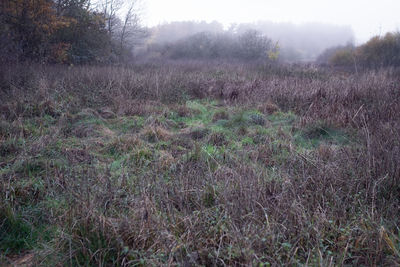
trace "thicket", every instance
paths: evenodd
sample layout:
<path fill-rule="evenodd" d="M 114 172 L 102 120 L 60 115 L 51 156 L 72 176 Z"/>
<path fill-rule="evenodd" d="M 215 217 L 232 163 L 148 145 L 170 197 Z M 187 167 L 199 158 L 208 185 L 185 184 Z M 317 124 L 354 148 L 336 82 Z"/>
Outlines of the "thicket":
<path fill-rule="evenodd" d="M 149 51 L 152 52 L 158 51 L 165 57 L 172 59 L 195 59 L 212 60 L 217 59 L 247 61 L 263 61 L 263 62 L 276 60 L 278 56 L 279 50 L 278 46 L 269 38 L 254 30 L 249 30 L 241 34 L 235 34 L 228 32 L 215 33 L 209 32 L 204 32 L 198 33 L 175 42 L 162 45 L 156 45 L 149 47 Z"/>
<path fill-rule="evenodd" d="M 334 47 L 327 50 L 318 57 L 317 62 L 339 67 L 349 67 L 369 69 L 376 69 L 384 67 L 400 67 L 400 33 L 387 33 L 384 37 L 376 36 L 372 38 L 364 44 L 357 47 L 351 45 Z"/>
<path fill-rule="evenodd" d="M 255 23 L 247 23 L 231 24 L 228 29 L 224 29 L 223 25 L 215 21 L 208 23 L 204 21 L 199 22 L 187 21 L 166 23 L 150 28 L 152 36 L 148 43 L 151 46 L 163 45 L 167 43 L 174 43 L 182 39 L 188 38 L 189 36 L 203 32 L 209 32 L 215 34 L 224 34 L 228 33 L 235 34 L 241 34 L 250 30 L 255 30 L 271 39 L 279 42 L 279 59 L 284 62 L 289 63 L 304 61 L 312 61 L 316 59 L 318 55 L 327 48 L 354 41 L 354 34 L 349 26 L 339 26 L 316 23 L 309 23 L 298 25 L 287 23 L 275 23 L 266 21 L 262 21 Z"/>
<path fill-rule="evenodd" d="M 133 41 L 127 42 L 128 38 L 133 38 L 141 35 L 145 32 L 140 26 L 134 9 L 136 1 L 133 1 L 128 12 L 122 20 L 116 16 L 116 10 L 122 6 L 123 2 L 118 0 L 105 1 L 98 9 L 87 0 L 5 0 L 0 2 L 0 54 L 2 62 L 14 62 L 30 60 L 39 62 L 56 63 L 86 63 L 103 62 L 108 63 L 129 57 Z"/>

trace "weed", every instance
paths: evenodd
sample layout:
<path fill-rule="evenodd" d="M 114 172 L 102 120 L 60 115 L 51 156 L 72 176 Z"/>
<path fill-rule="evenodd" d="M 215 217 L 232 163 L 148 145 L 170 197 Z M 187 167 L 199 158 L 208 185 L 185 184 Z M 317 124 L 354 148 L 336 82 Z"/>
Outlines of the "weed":
<path fill-rule="evenodd" d="M 201 127 L 193 129 L 190 133 L 191 138 L 195 139 L 196 140 L 204 138 L 209 132 L 209 129 L 205 128 L 199 128 Z"/>
<path fill-rule="evenodd" d="M 274 113 L 279 111 L 280 110 L 278 106 L 274 104 L 270 101 L 268 101 L 258 105 L 257 107 L 258 111 L 267 115 L 270 115 Z"/>
<path fill-rule="evenodd" d="M 16 155 L 21 149 L 22 144 L 20 140 L 14 138 L 12 139 L 6 139 L 8 140 L 1 143 L 0 144 L 0 155 L 1 157 L 5 157 L 9 155 Z"/>
<path fill-rule="evenodd" d="M 261 126 L 265 125 L 265 121 L 266 122 L 263 116 L 259 114 L 250 114 L 249 118 L 251 122 L 252 123 L 257 125 L 261 125 Z"/>
<path fill-rule="evenodd" d="M 11 207 L 7 205 L 0 207 L 0 250 L 6 254 L 4 255 L 10 254 L 19 253 L 23 251 L 29 250 L 35 247 L 39 246 L 40 240 L 47 241 L 51 238 L 52 231 L 48 229 L 45 229 L 43 225 L 34 226 L 30 221 L 15 212 Z"/>
<path fill-rule="evenodd" d="M 227 266 L 250 265 L 260 266 L 335 265 L 380 265 L 395 266 L 399 264 L 399 218 L 400 102 L 395 85 L 398 79 L 391 70 L 382 70 L 343 77 L 333 72 L 309 75 L 299 67 L 260 68 L 252 65 L 170 62 L 166 64 L 131 66 L 76 66 L 72 67 L 36 65 L 3 70 L 14 74 L 3 79 L 4 87 L 12 90 L 1 91 L 0 156 L 0 265 L 31 254 L 41 265 L 96 266 L 161 266 L 172 265 Z M 156 72 L 158 76 L 158 84 L 153 80 Z"/>
<path fill-rule="evenodd" d="M 212 120 L 212 122 L 216 122 L 220 120 L 229 120 L 229 115 L 226 110 L 222 110 L 220 111 L 216 111 L 218 112 L 214 113 Z"/>
<path fill-rule="evenodd" d="M 220 146 L 227 145 L 228 143 L 227 139 L 224 133 L 222 132 L 215 132 L 211 134 L 210 134 L 208 142 L 216 146 Z"/>

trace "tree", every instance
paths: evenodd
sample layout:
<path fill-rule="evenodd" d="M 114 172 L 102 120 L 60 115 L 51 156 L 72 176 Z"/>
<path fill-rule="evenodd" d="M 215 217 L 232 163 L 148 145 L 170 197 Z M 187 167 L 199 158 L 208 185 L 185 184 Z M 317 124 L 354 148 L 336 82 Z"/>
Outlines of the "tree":
<path fill-rule="evenodd" d="M 317 62 L 321 64 L 329 63 L 331 65 L 336 66 L 347 67 L 354 66 L 356 73 L 358 70 L 358 66 L 368 69 L 371 68 L 392 67 L 396 67 L 400 66 L 400 33 L 388 33 L 383 37 L 377 36 L 373 37 L 363 45 L 356 47 L 352 45 L 342 46 L 331 48 L 325 51 L 318 57 Z"/>
<path fill-rule="evenodd" d="M 366 43 L 359 47 L 359 56 L 362 63 L 365 67 L 372 68 L 376 68 L 390 66 L 400 66 L 400 33 L 387 33 L 384 37 L 376 36 L 372 38 Z"/>
<path fill-rule="evenodd" d="M 122 24 L 118 34 L 119 44 L 119 55 L 122 56 L 133 49 L 134 46 L 142 44 L 142 42 L 148 35 L 148 31 L 141 26 L 140 19 L 140 13 L 137 0 L 133 0 L 128 7 L 127 11 L 122 22 Z"/>
<path fill-rule="evenodd" d="M 248 30 L 240 35 L 238 39 L 238 55 L 244 60 L 253 60 L 264 59 L 268 58 L 268 54 L 272 48 L 272 41 L 263 35 L 259 32 L 255 30 Z"/>
<path fill-rule="evenodd" d="M 94 9 L 89 0 L 1 0 L 0 5 L 0 57 L 2 61 L 18 60 L 32 60 L 44 62 L 63 63 L 76 63 L 109 62 L 115 59 L 115 54 L 120 54 L 120 58 L 124 58 L 125 52 L 131 49 L 130 45 L 134 43 L 134 36 L 138 37 L 141 30 L 139 16 L 135 9 L 137 1 L 132 2 L 122 24 L 116 15 L 122 0 L 105 0 L 104 9 L 101 11 Z"/>
<path fill-rule="evenodd" d="M 67 44 L 68 49 L 67 54 L 67 62 L 76 63 L 107 62 L 111 51 L 111 39 L 106 29 L 106 26 L 103 14 L 95 11 L 92 11 L 90 7 L 89 0 L 61 0 L 63 3 L 57 3 L 58 11 L 62 16 L 70 21 L 69 25 L 59 30 L 52 36 L 55 43 Z"/>
<path fill-rule="evenodd" d="M 122 27 L 120 33 L 120 46 L 123 47 L 126 43 L 128 40 L 135 41 L 131 39 L 135 37 L 140 40 L 142 36 L 147 36 L 147 31 L 141 26 L 140 22 L 140 18 L 139 14 L 136 9 L 136 1 L 133 1 L 129 7 L 127 12 L 124 18 Z"/>
<path fill-rule="evenodd" d="M 141 26 L 140 5 L 141 4 L 140 0 L 132 0 L 125 2 L 122 0 L 101 0 L 98 4 L 103 15 L 107 31 L 111 38 L 111 45 L 113 56 L 119 57 L 121 61 L 131 54 L 132 49 L 143 41 L 147 36 L 147 31 Z M 122 11 L 126 11 L 124 15 Z"/>
<path fill-rule="evenodd" d="M 0 7 L 0 15 L 2 23 L 4 23 L 6 32 L 10 40 L 20 53 L 22 57 L 34 59 L 42 59 L 48 57 L 51 45 L 51 35 L 58 29 L 68 24 L 68 21 L 58 18 L 53 7 L 54 2 L 50 0 L 2 0 Z"/>
<path fill-rule="evenodd" d="M 257 60 L 264 61 L 276 60 L 279 55 L 279 45 L 273 45 L 271 40 L 255 31 L 250 31 L 239 35 L 231 32 L 216 33 L 206 32 L 197 33 L 193 35 L 180 40 L 174 43 L 169 43 L 163 46 L 163 48 L 153 46 L 153 48 L 161 50 L 161 54 L 166 55 L 174 59 L 188 58 L 189 59 L 216 59 L 233 60 L 252 61 Z"/>
<path fill-rule="evenodd" d="M 123 5 L 123 0 L 101 0 L 99 3 L 101 12 L 103 15 L 106 26 L 106 29 L 111 36 L 115 33 L 115 28 L 118 23 L 118 18 L 117 14 Z"/>

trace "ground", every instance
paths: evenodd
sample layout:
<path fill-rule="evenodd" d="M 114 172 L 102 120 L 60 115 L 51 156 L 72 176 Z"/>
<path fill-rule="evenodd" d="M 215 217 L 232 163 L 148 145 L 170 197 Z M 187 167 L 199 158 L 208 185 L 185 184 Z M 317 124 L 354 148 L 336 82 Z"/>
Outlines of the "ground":
<path fill-rule="evenodd" d="M 277 98 L 263 101 L 249 102 L 213 97 L 198 97 L 194 95 L 177 101 L 151 100 L 138 102 L 121 112 L 112 102 L 66 108 L 65 96 L 60 100 L 31 102 L 19 109 L 10 101 L 0 126 L 0 169 L 2 202 L 0 208 L 0 263 L 31 266 L 80 265 L 120 266 L 177 265 L 189 266 L 232 265 L 272 266 L 285 264 L 300 265 L 366 265 L 399 263 L 400 242 L 394 219 L 390 219 L 388 211 L 382 210 L 382 203 L 393 203 L 394 190 L 381 187 L 397 174 L 376 170 L 366 158 L 365 129 L 350 123 L 335 123 L 322 115 L 311 120 L 307 114 L 314 107 L 309 105 L 302 111 L 294 106 L 285 108 Z M 356 105 L 351 116 L 355 122 L 361 111 Z M 96 101 L 95 96 L 85 93 L 89 101 Z"/>

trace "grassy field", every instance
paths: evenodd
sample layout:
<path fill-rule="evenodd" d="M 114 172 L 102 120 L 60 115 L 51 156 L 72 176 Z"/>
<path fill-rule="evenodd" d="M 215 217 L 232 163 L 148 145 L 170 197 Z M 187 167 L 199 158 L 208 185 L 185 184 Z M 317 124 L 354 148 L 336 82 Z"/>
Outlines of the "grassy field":
<path fill-rule="evenodd" d="M 130 67 L 76 67 L 21 65 L 2 69 L 0 79 L 0 265 L 17 264 L 31 266 L 274 266 L 280 265 L 303 266 L 372 266 L 381 265 L 392 266 L 400 264 L 400 83 L 398 71 L 386 70 L 357 74 L 336 73 L 305 68 L 193 63 L 146 65 Z"/>

